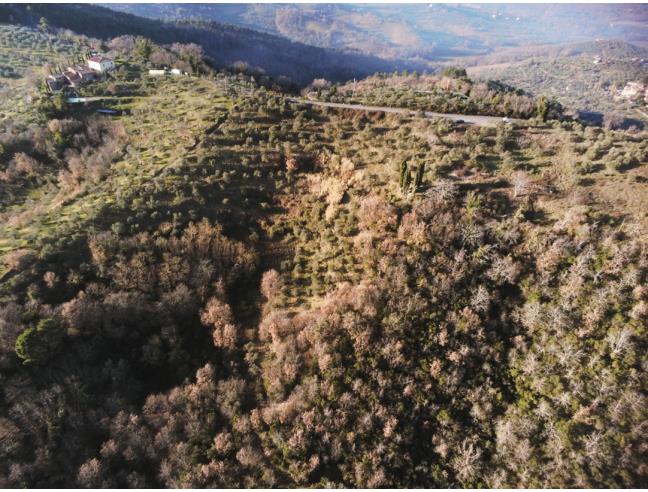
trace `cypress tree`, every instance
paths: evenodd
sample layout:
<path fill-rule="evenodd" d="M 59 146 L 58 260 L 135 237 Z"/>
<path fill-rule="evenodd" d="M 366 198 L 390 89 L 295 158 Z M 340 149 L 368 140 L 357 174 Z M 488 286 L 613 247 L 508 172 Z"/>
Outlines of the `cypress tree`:
<path fill-rule="evenodd" d="M 399 182 L 401 189 L 405 189 L 408 183 L 407 184 L 409 174 L 408 170 L 408 166 L 405 160 L 403 160 L 400 167 L 400 180 Z"/>
<path fill-rule="evenodd" d="M 409 172 L 407 172 L 404 177 L 404 181 L 402 187 L 403 190 L 407 190 L 409 188 L 411 181 L 411 176 Z"/>
<path fill-rule="evenodd" d="M 425 168 L 425 163 L 423 162 L 419 164 L 419 165 L 416 172 L 414 186 L 414 191 L 417 191 L 421 185 L 423 181 L 423 179 Z"/>
<path fill-rule="evenodd" d="M 549 103 L 546 97 L 542 96 L 537 100 L 537 103 L 536 108 L 538 117 L 542 119 L 542 121 L 546 121 L 549 107 Z"/>

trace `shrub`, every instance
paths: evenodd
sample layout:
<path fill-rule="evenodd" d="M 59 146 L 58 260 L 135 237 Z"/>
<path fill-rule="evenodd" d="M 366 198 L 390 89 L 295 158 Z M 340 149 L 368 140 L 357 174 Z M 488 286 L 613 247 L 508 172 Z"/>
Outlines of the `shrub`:
<path fill-rule="evenodd" d="M 22 359 L 24 364 L 42 364 L 52 357 L 60 346 L 63 340 L 64 334 L 63 330 L 51 319 L 43 319 L 34 327 L 29 327 L 22 333 L 18 337 L 15 344 L 15 351 L 17 356 Z"/>

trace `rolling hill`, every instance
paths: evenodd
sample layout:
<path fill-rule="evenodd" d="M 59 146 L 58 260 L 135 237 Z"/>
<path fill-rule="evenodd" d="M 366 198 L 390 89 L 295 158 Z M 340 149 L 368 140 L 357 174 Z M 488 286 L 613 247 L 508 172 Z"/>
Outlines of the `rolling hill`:
<path fill-rule="evenodd" d="M 648 50 L 627 43 L 616 41 L 598 41 L 537 50 L 529 50 L 522 54 L 519 49 L 485 58 L 474 58 L 458 60 L 468 65 L 467 71 L 470 77 L 480 80 L 496 79 L 538 95 L 542 94 L 548 97 L 554 97 L 564 105 L 574 110 L 603 113 L 618 113 L 633 118 L 645 119 L 633 109 L 638 105 L 618 99 L 618 94 L 628 82 L 648 80 Z"/>
<path fill-rule="evenodd" d="M 0 22 L 21 23 L 36 27 L 41 17 L 46 18 L 52 27 L 67 29 L 94 38 L 106 39 L 122 35 L 137 35 L 146 37 L 162 44 L 170 44 L 175 42 L 200 44 L 217 66 L 228 66 L 238 61 L 261 68 L 271 75 L 288 77 L 299 84 L 306 84 L 314 79 L 323 77 L 332 80 L 345 80 L 368 75 L 377 71 L 387 71 L 425 68 L 424 64 L 408 61 L 386 60 L 373 56 L 314 47 L 291 41 L 282 37 L 258 32 L 245 28 L 222 24 L 209 20 L 190 22 L 167 22 L 139 17 L 96 6 L 79 4 L 51 5 L 46 4 L 18 5 L 0 5 Z"/>

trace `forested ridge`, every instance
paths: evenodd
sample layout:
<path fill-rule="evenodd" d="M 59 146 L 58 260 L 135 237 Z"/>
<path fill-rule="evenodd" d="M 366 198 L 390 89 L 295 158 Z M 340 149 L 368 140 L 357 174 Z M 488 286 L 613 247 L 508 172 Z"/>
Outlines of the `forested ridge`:
<path fill-rule="evenodd" d="M 242 70 L 215 70 L 197 44 L 158 44 L 140 36 L 125 35 L 103 41 L 4 25 L 0 38 L 2 55 L 21 62 L 17 75 L 0 79 L 21 104 L 3 102 L 0 146 L 0 487 L 643 487 L 648 481 L 646 396 L 648 296 L 647 278 L 648 143 L 647 132 L 610 130 L 558 119 L 560 113 L 505 86 L 482 87 L 485 101 L 507 97 L 529 109 L 525 121 L 479 126 L 408 115 L 317 108 L 293 102 L 272 79 Z M 113 75 L 81 90 L 94 101 L 76 106 L 44 90 L 34 75 L 41 65 L 92 48 L 107 52 L 119 63 Z M 165 64 L 182 66 L 191 76 L 149 77 L 147 68 Z M 113 118 L 96 114 L 98 107 L 115 110 Z M 499 114 L 503 107 L 485 104 L 484 111 Z"/>

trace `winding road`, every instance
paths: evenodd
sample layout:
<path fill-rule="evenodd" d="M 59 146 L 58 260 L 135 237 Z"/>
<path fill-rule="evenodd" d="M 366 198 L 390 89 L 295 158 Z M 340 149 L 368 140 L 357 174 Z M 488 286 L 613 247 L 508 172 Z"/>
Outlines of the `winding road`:
<path fill-rule="evenodd" d="M 335 103 L 304 99 L 290 98 L 289 100 L 292 102 L 317 106 L 375 112 L 380 112 L 415 115 L 419 112 L 405 108 L 400 108 L 377 106 L 372 106 L 356 104 Z M 480 126 L 493 126 L 505 120 L 501 117 L 475 115 L 469 115 L 424 111 L 424 116 L 428 118 L 443 118 L 458 122 Z M 514 120 L 509 118 L 505 121 L 518 122 L 521 120 Z"/>

